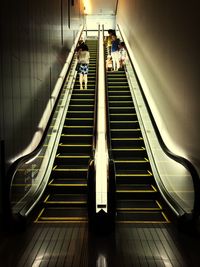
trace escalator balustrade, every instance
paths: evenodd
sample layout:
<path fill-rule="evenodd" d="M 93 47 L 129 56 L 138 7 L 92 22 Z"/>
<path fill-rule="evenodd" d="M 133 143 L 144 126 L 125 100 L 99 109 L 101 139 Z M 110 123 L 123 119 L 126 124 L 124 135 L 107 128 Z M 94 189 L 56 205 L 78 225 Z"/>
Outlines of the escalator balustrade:
<path fill-rule="evenodd" d="M 97 40 L 91 40 L 86 40 L 90 53 L 90 59 L 87 90 L 80 90 L 78 73 L 77 75 L 71 97 L 65 121 L 55 159 L 54 164 L 47 187 L 44 192 L 42 206 L 35 222 L 87 222 L 87 177 L 88 165 L 92 150 L 93 128 L 94 107 L 95 91 L 97 46 Z"/>
<path fill-rule="evenodd" d="M 168 223 L 169 221 L 161 204 L 161 197 L 156 185 L 152 172 L 139 124 L 130 90 L 126 76 L 125 71 L 121 70 L 122 71 L 107 72 L 107 82 L 110 128 L 112 153 L 116 170 L 116 200 L 117 222 L 128 223 Z"/>

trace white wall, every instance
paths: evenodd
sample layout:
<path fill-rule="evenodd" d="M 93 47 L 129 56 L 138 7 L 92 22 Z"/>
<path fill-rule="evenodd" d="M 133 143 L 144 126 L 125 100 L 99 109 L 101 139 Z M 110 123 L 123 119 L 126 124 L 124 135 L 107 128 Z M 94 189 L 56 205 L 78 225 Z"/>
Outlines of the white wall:
<path fill-rule="evenodd" d="M 98 14 L 100 15 L 87 15 L 85 19 L 86 21 L 87 29 L 90 30 L 98 29 L 98 25 L 100 25 L 104 24 L 104 28 L 106 29 L 115 28 L 116 19 L 115 15 L 104 15 Z"/>
<path fill-rule="evenodd" d="M 198 1 L 179 1 L 165 0 L 161 1 L 155 0 L 119 0 L 117 14 L 117 21 L 122 27 L 137 61 L 139 67 L 147 85 L 145 90 L 151 103 L 151 107 L 153 111 L 164 139 L 169 148 L 174 152 L 182 155 L 194 162 L 200 171 L 200 140 L 199 136 L 200 128 L 200 79 L 199 30 L 199 26 Z"/>

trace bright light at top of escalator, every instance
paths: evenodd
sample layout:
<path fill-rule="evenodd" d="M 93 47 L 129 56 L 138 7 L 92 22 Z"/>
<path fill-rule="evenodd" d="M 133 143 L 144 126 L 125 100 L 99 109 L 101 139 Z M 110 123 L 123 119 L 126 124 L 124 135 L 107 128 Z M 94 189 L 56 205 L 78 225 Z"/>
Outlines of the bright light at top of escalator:
<path fill-rule="evenodd" d="M 91 0 L 83 0 L 84 10 L 84 14 L 87 14 L 85 15 L 90 14 L 91 14 L 92 9 L 91 6 Z"/>

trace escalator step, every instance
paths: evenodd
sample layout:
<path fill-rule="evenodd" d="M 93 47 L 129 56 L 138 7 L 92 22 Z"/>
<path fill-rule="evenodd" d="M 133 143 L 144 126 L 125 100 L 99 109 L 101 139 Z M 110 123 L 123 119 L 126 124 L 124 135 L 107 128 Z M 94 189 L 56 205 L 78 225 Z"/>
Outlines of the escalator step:
<path fill-rule="evenodd" d="M 141 132 L 140 128 L 132 129 L 125 129 L 121 128 L 123 129 L 111 129 L 111 138 L 137 138 L 141 137 Z"/>
<path fill-rule="evenodd" d="M 63 128 L 63 129 L 62 133 L 65 134 L 93 134 L 93 126 L 66 126 L 66 124 Z"/>
<path fill-rule="evenodd" d="M 84 207 L 86 206 L 87 202 L 87 195 L 85 194 L 55 194 L 51 193 L 53 194 L 48 195 L 45 200 L 44 203 L 48 204 L 49 205 L 58 205 L 71 206 L 75 207 L 79 205 L 79 206 Z"/>
<path fill-rule="evenodd" d="M 39 217 L 38 220 L 39 221 L 47 221 L 51 222 L 52 221 L 65 222 L 83 221 L 87 221 L 87 209 L 85 208 L 76 208 L 58 207 L 60 208 L 52 207 L 47 207 L 41 212 Z"/>
<path fill-rule="evenodd" d="M 74 144 L 76 144 L 80 142 L 83 144 L 87 144 L 92 143 L 92 140 L 93 136 L 91 135 L 82 134 L 84 135 L 75 134 L 77 135 L 73 134 L 62 134 L 60 140 L 61 142 L 65 143 L 67 142 L 73 145 Z"/>
<path fill-rule="evenodd" d="M 117 203 L 117 210 L 147 210 L 145 211 L 154 210 L 161 210 L 162 208 L 158 202 L 159 201 L 153 200 L 141 200 L 136 199 L 134 200 L 118 200 Z"/>
<path fill-rule="evenodd" d="M 71 178 L 71 177 L 67 179 L 58 178 L 51 180 L 48 185 L 51 186 L 63 186 L 63 187 L 67 186 L 72 187 L 72 186 L 77 187 L 77 186 L 79 187 L 83 187 L 87 186 L 87 181 L 86 179 L 82 179 L 78 178 L 80 179 Z"/>
<path fill-rule="evenodd" d="M 63 178 L 69 177 L 74 178 L 78 178 L 83 177 L 81 178 L 86 178 L 88 169 L 86 166 L 74 165 L 67 165 L 65 166 L 59 166 L 55 167 L 52 171 L 51 177 L 54 178 L 56 177 Z"/>
<path fill-rule="evenodd" d="M 109 109 L 111 114 L 118 113 L 122 114 L 125 113 L 135 113 L 135 108 L 133 107 L 110 107 Z"/>
<path fill-rule="evenodd" d="M 130 170 L 137 170 L 150 169 L 150 165 L 148 160 L 142 159 L 133 158 L 132 160 L 125 160 L 127 159 L 121 160 L 116 160 L 115 163 L 116 171 L 118 174 L 118 171 L 128 170 L 132 171 Z"/>
<path fill-rule="evenodd" d="M 70 106 L 71 104 L 76 105 L 80 105 L 89 104 L 93 104 L 94 103 L 94 99 L 71 99 L 70 102 Z"/>
<path fill-rule="evenodd" d="M 117 149 L 113 148 L 112 151 L 113 156 L 114 160 L 116 160 L 124 158 L 126 159 L 127 158 L 141 157 L 145 157 L 147 156 L 146 149 L 142 147 L 137 147 L 139 148 L 128 148 L 126 149 L 122 148 Z"/>
<path fill-rule="evenodd" d="M 153 193 L 157 192 L 156 188 L 153 185 L 149 184 L 117 184 L 117 188 L 116 192 L 119 193 L 125 193 L 123 192 L 130 193 L 144 193 L 142 192 L 149 193 Z"/>
<path fill-rule="evenodd" d="M 83 110 L 81 112 L 78 110 L 79 111 L 75 110 L 77 111 L 68 111 L 67 116 L 67 117 L 71 118 L 73 117 L 77 117 L 77 115 L 81 118 L 93 118 L 94 114 L 94 113 L 93 111 Z"/>
<path fill-rule="evenodd" d="M 111 143 L 113 148 L 127 148 L 140 147 L 144 145 L 144 141 L 143 141 L 142 137 L 138 137 L 140 138 L 132 138 L 132 140 L 130 140 L 127 138 L 113 138 L 111 139 Z"/>
<path fill-rule="evenodd" d="M 94 100 L 94 94 L 85 93 L 88 91 L 86 90 L 80 90 L 80 93 L 76 94 L 72 94 L 71 99 L 71 100 L 76 99 L 81 99 L 79 100 L 87 99 Z M 82 93 L 83 91 L 83 95 Z"/>
<path fill-rule="evenodd" d="M 123 107 L 121 106 L 128 107 L 132 107 L 133 106 L 133 102 L 131 101 L 123 101 L 125 100 L 118 102 L 120 101 L 116 101 L 112 100 L 113 101 L 109 101 L 109 107 L 119 107 L 117 106 Z"/>
<path fill-rule="evenodd" d="M 127 121 L 129 123 L 133 121 L 137 121 L 137 119 L 136 114 L 132 113 L 134 114 L 110 114 L 110 120 L 113 124 L 114 121 L 118 122 L 121 121 Z"/>
<path fill-rule="evenodd" d="M 94 109 L 94 105 L 90 105 L 84 104 L 86 105 L 70 105 L 68 109 L 70 111 L 75 111 L 79 112 L 82 111 L 80 112 L 85 111 L 92 111 L 93 113 Z"/>
<path fill-rule="evenodd" d="M 166 216 L 161 212 L 135 212 L 137 211 L 133 212 L 132 211 L 128 212 L 117 212 L 117 220 L 118 222 L 129 223 L 169 223 L 169 222 Z"/>
<path fill-rule="evenodd" d="M 92 145 L 93 144 L 78 144 L 74 145 L 70 144 L 59 144 L 58 151 L 61 153 L 67 153 L 65 152 L 72 153 L 84 153 L 82 152 L 90 154 L 91 153 Z"/>
<path fill-rule="evenodd" d="M 65 121 L 65 125 L 74 126 L 92 126 L 93 124 L 93 118 L 68 118 L 66 117 Z"/>
<path fill-rule="evenodd" d="M 126 128 L 131 129 L 136 129 L 140 128 L 139 123 L 136 119 L 135 121 L 130 121 L 132 122 L 126 121 L 110 121 L 110 124 L 111 130 L 118 129 L 122 129 Z"/>
<path fill-rule="evenodd" d="M 111 96 L 127 96 L 131 97 L 131 94 L 129 90 L 124 90 L 126 89 L 123 90 L 119 91 L 121 90 L 114 91 L 116 90 L 109 90 L 108 95 Z"/>

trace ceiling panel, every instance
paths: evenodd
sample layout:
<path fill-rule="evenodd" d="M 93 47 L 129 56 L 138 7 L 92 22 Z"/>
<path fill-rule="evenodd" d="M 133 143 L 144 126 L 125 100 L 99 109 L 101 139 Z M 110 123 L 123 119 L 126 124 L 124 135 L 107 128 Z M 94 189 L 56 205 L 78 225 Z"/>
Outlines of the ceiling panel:
<path fill-rule="evenodd" d="M 87 14 L 98 15 L 103 14 L 107 15 L 111 15 L 115 14 L 116 7 L 117 1 L 118 0 L 85 0 L 85 10 Z"/>

